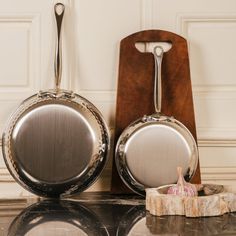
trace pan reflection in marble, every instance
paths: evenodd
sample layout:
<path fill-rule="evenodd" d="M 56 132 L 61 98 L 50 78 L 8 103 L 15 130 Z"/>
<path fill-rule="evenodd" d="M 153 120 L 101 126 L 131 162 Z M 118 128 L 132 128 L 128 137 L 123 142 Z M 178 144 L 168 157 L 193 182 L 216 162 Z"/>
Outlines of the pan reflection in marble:
<path fill-rule="evenodd" d="M 219 235 L 217 236 L 228 235 L 236 235 L 236 214 L 232 213 L 221 216 L 214 217 L 188 218 L 181 216 L 165 216 L 159 217 L 150 215 L 145 208 L 144 201 L 131 196 L 104 195 L 100 195 L 84 193 L 77 199 L 54 201 L 47 200 L 36 203 L 23 210 L 12 222 L 10 228 L 7 223 L 2 225 L 4 231 L 0 231 L 0 235 L 7 236 L 32 236 L 44 235 L 49 236 L 85 235 L 108 236 L 144 236 L 159 235 L 172 236 L 176 235 L 187 236 L 191 235 L 198 236 Z M 1 214 L 6 216 L 8 211 L 5 207 Z"/>
<path fill-rule="evenodd" d="M 97 215 L 93 211 L 81 204 L 71 201 L 64 200 L 58 201 L 45 200 L 34 204 L 25 209 L 14 219 L 9 228 L 8 232 L 8 236 L 24 236 L 22 235 L 31 236 L 47 235 L 54 236 L 75 236 L 79 235 L 83 236 L 88 235 L 95 236 L 104 236 L 109 235 L 106 228 L 100 221 Z"/>
<path fill-rule="evenodd" d="M 226 214 L 222 216 L 210 217 L 193 218 L 189 218 L 182 216 L 162 216 L 160 217 L 151 215 L 145 210 L 145 206 L 135 206 L 127 212 L 121 220 L 119 225 L 117 229 L 117 236 L 138 236 L 143 235 L 147 236 L 158 235 L 179 236 L 177 235 L 186 236 L 192 235 L 197 236 L 209 236 L 216 235 L 220 236 L 227 235 L 236 235 L 236 214 L 234 213 Z"/>

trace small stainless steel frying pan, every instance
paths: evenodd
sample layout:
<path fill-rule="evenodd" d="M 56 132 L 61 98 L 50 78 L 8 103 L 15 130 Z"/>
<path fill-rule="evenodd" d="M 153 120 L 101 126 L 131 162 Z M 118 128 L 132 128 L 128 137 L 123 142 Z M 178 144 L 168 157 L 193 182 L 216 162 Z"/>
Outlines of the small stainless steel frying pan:
<path fill-rule="evenodd" d="M 162 96 L 161 81 L 161 65 L 164 52 L 162 47 L 157 46 L 154 48 L 155 72 L 154 97 L 155 114 L 147 116 L 146 115 L 130 124 L 122 133 L 117 142 L 115 156 L 116 165 L 120 176 L 126 185 L 135 192 L 141 195 L 145 195 L 145 188 L 154 187 L 158 187 L 164 185 L 176 183 L 178 178 L 176 169 L 179 165 L 182 167 L 184 176 L 186 180 L 190 180 L 196 171 L 198 160 L 198 150 L 197 145 L 190 131 L 180 122 L 172 117 L 169 117 L 161 114 L 161 100 Z"/>
<path fill-rule="evenodd" d="M 30 191 L 38 195 L 48 197 L 65 197 L 82 191 L 89 187 L 97 178 L 103 169 L 107 160 L 109 145 L 109 134 L 107 126 L 101 114 L 93 104 L 79 95 L 70 91 L 60 89 L 61 75 L 61 26 L 65 8 L 63 4 L 57 3 L 54 8 L 57 26 L 57 40 L 55 64 L 55 89 L 46 91 L 41 91 L 25 100 L 12 115 L 7 124 L 3 136 L 3 155 L 7 166 L 10 172 L 17 182 Z"/>

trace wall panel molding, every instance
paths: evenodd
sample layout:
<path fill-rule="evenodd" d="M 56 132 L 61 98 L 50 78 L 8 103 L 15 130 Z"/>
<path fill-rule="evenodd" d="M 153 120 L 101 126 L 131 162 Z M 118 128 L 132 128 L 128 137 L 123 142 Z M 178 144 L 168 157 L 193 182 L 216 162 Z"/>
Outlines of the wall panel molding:
<path fill-rule="evenodd" d="M 41 82 L 41 15 L 38 13 L 27 14 L 25 13 L 10 14 L 6 13 L 0 13 L 0 32 L 1 42 L 0 49 L 1 53 L 0 58 L 1 67 L 0 76 L 0 104 L 1 108 L 0 113 L 0 133 L 1 133 L 8 117 L 16 106 L 27 97 L 31 96 L 35 91 L 39 90 Z M 0 168 L 2 165 L 2 160 L 0 160 Z"/>
<path fill-rule="evenodd" d="M 17 183 L 16 182 L 12 177 L 6 168 L 0 168 L 0 183 L 1 189 L 0 194 L 0 198 L 10 198 L 27 197 L 36 196 L 26 190 Z M 109 168 L 110 169 L 105 169 L 102 174 L 95 183 L 92 184 L 86 191 L 86 192 L 99 191 L 109 191 L 110 189 L 111 175 L 111 169 Z"/>
<path fill-rule="evenodd" d="M 7 169 L 8 168 L 0 168 L 0 183 L 4 182 L 4 183 L 8 182 L 7 183 L 15 182 L 14 180 Z"/>
<path fill-rule="evenodd" d="M 193 88 L 199 91 L 231 91 L 235 91 L 236 85 L 234 78 L 234 66 L 233 61 L 235 61 L 236 57 L 233 52 L 235 49 L 234 43 L 236 38 L 236 14 L 196 14 L 185 13 L 177 15 L 177 26 L 178 32 L 188 40 L 191 66 Z"/>
<path fill-rule="evenodd" d="M 236 147 L 236 140 L 227 140 L 229 139 L 224 140 L 216 139 L 212 140 L 208 140 L 206 140 L 202 139 L 198 140 L 198 146 L 201 147 Z"/>
<path fill-rule="evenodd" d="M 141 3 L 142 5 L 141 10 L 142 8 L 141 19 L 141 28 L 142 30 L 151 29 L 153 28 L 154 22 L 153 16 L 154 12 L 154 4 L 153 0 L 142 0 Z"/>
<path fill-rule="evenodd" d="M 7 77 L 3 76 L 4 80 L 0 82 L 0 89 L 1 95 L 5 97 L 5 100 L 13 94 L 15 99 L 17 99 L 16 95 L 18 94 L 35 91 L 35 90 L 39 89 L 40 81 L 40 67 L 41 63 L 40 52 L 40 14 L 36 13 L 34 14 L 13 14 L 15 15 L 0 14 L 0 33 L 7 34 L 10 40 L 14 40 L 14 44 L 9 45 L 11 44 L 7 41 L 3 42 L 2 48 L 6 46 L 5 54 L 6 51 L 11 45 L 14 46 L 11 52 L 12 54 L 8 55 L 8 60 L 3 63 L 6 70 L 6 76 L 14 75 L 20 72 L 19 75 L 17 75 L 9 81 L 7 81 Z M 15 58 L 9 58 L 14 54 Z M 19 67 L 14 68 L 14 65 Z M 13 51 L 14 48 L 17 51 Z M 19 69 L 20 71 L 16 71 Z"/>
<path fill-rule="evenodd" d="M 203 182 L 214 182 L 220 184 L 233 185 L 236 179 L 236 160 L 235 156 L 236 150 L 236 140 L 202 140 L 198 142 L 199 150 L 200 163 L 202 179 Z"/>
<path fill-rule="evenodd" d="M 176 27 L 178 32 L 185 37 L 188 38 L 188 30 L 189 24 L 194 23 L 211 23 L 209 22 L 218 23 L 232 23 L 230 22 L 236 23 L 236 14 L 228 14 L 230 13 L 224 14 L 225 13 L 220 14 L 208 13 L 210 14 L 200 13 L 180 13 L 178 14 L 177 15 L 177 19 L 176 23 L 177 27 Z"/>
<path fill-rule="evenodd" d="M 222 184 L 231 185 L 235 184 L 236 176 L 236 166 L 232 167 L 201 167 L 201 172 L 202 182 L 205 183 L 215 183 Z M 6 168 L 1 168 L 0 171 L 0 185 L 4 185 L 8 188 L 12 195 L 19 197 L 20 196 L 28 196 L 32 195 L 17 184 L 8 171 Z M 110 189 L 110 183 L 111 169 L 105 169 L 101 177 L 88 189 L 85 191 L 109 191 Z M 0 197 L 7 195 L 1 191 L 0 193 Z M 19 187 L 17 188 L 16 189 L 16 184 Z M 21 189 L 21 191 L 18 190 Z"/>
<path fill-rule="evenodd" d="M 202 167 L 201 170 L 202 183 L 212 183 L 228 185 L 235 185 L 236 175 L 236 167 L 223 167 L 219 168 L 211 167 Z"/>
<path fill-rule="evenodd" d="M 230 140 L 236 140 L 236 132 L 235 113 L 233 108 L 236 107 L 236 92 L 231 90 L 218 89 L 218 90 L 203 88 L 205 89 L 196 91 L 193 87 L 193 93 L 195 109 L 195 115 L 197 123 L 197 131 L 199 139 L 210 140 Z"/>
<path fill-rule="evenodd" d="M 187 39 L 189 48 L 191 74 L 197 127 L 198 138 L 205 140 L 232 140 L 236 139 L 236 133 L 235 112 L 233 108 L 236 107 L 236 97 L 235 66 L 233 62 L 236 60 L 236 56 L 234 52 L 236 49 L 235 45 L 236 33 L 236 14 L 224 13 L 195 13 L 188 12 L 177 14 L 176 22 L 177 26 L 177 31 Z"/>

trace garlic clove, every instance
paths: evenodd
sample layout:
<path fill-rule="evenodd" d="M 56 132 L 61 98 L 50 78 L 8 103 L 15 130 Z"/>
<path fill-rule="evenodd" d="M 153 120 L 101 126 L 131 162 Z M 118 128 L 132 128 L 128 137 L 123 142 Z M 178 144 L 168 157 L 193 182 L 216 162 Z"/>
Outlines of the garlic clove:
<path fill-rule="evenodd" d="M 177 184 L 172 186 L 168 189 L 167 194 L 170 194 L 180 196 L 197 196 L 198 194 L 196 187 L 196 186 L 190 183 L 187 183 L 184 178 L 182 173 L 182 169 L 181 167 L 177 167 L 178 176 L 178 180 Z"/>

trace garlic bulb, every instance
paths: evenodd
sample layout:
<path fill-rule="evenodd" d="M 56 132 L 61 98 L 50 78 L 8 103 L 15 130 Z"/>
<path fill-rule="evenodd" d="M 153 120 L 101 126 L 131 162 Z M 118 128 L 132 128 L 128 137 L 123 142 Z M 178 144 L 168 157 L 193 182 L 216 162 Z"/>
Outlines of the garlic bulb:
<path fill-rule="evenodd" d="M 178 180 L 177 184 L 172 186 L 168 189 L 167 194 L 169 194 L 181 196 L 197 196 L 198 194 L 197 190 L 195 186 L 196 185 L 191 184 L 186 182 L 182 174 L 182 169 L 181 167 L 177 167 L 178 177 L 179 177 Z"/>

